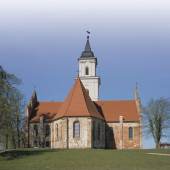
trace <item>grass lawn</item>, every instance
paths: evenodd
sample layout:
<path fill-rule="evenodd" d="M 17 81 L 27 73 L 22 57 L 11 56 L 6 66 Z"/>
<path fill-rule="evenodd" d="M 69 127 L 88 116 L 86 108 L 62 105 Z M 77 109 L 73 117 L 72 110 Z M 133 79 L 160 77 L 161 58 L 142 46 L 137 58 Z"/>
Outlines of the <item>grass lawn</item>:
<path fill-rule="evenodd" d="M 0 170 L 170 170 L 170 156 L 151 155 L 145 154 L 150 152 L 163 153 L 170 153 L 170 149 L 162 150 L 122 150 L 124 151 L 118 150 L 44 150 L 29 149 L 25 150 L 10 151 L 5 153 L 0 153 Z"/>

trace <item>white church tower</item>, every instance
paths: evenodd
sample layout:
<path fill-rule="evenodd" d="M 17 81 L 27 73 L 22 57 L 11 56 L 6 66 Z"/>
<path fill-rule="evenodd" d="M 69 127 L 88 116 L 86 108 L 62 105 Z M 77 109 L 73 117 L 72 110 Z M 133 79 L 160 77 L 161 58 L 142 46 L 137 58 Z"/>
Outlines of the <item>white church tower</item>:
<path fill-rule="evenodd" d="M 89 36 L 87 36 L 87 40 L 84 51 L 82 53 L 79 59 L 78 58 L 79 66 L 79 76 L 83 84 L 88 91 L 89 93 L 89 95 L 93 101 L 98 101 L 99 97 L 99 93 L 100 77 L 96 76 L 97 59 L 94 55 L 94 54 L 91 49 L 89 40 Z"/>

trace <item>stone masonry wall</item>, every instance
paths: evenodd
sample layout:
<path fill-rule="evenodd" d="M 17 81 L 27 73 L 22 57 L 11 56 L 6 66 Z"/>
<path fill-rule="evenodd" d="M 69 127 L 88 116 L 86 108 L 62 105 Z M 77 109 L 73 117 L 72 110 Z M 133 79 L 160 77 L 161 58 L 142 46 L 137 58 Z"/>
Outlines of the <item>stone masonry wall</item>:
<path fill-rule="evenodd" d="M 92 138 L 93 144 L 93 148 L 105 148 L 105 121 L 99 119 L 93 118 L 92 133 L 93 133 Z"/>
<path fill-rule="evenodd" d="M 45 123 L 32 123 L 31 122 L 29 131 L 30 137 L 30 147 L 50 147 L 50 145 L 48 146 L 46 145 L 48 141 L 49 145 L 50 143 L 51 134 L 49 131 L 49 136 L 46 136 L 46 129 L 45 129 L 48 124 L 50 127 L 50 124 L 48 123 L 43 122 Z M 35 124 L 37 127 L 37 133 L 36 133 L 34 128 Z"/>
<path fill-rule="evenodd" d="M 51 147 L 54 148 L 91 148 L 91 122 L 92 122 L 91 118 L 73 117 L 69 118 L 65 118 L 57 120 L 51 123 L 51 133 L 52 131 L 51 140 Z M 75 121 L 79 121 L 80 123 L 80 138 L 74 138 L 73 135 L 73 124 Z M 57 130 L 57 125 L 58 127 L 58 133 Z M 68 124 L 68 128 L 67 130 L 67 126 Z"/>
<path fill-rule="evenodd" d="M 91 118 L 81 117 L 73 117 L 68 119 L 69 129 L 69 148 L 91 148 L 92 146 L 91 136 L 92 134 L 92 120 Z M 75 121 L 79 121 L 80 125 L 80 137 L 78 138 L 74 138 L 73 135 L 73 124 Z"/>
<path fill-rule="evenodd" d="M 51 148 L 67 148 L 67 119 L 65 118 L 61 119 L 55 121 L 51 123 Z"/>
<path fill-rule="evenodd" d="M 102 120 L 94 118 L 86 117 L 72 117 L 68 118 L 65 118 L 57 120 L 51 123 L 51 134 L 52 132 L 51 139 L 51 147 L 54 148 L 105 148 L 105 122 Z M 73 137 L 73 126 L 74 122 L 79 122 L 80 124 L 80 137 L 77 138 Z M 68 128 L 67 130 L 67 126 L 68 124 Z M 57 133 L 57 129 L 58 127 L 58 131 Z M 97 131 L 100 130 L 100 132 Z M 99 125 L 99 130 L 98 128 Z"/>
<path fill-rule="evenodd" d="M 140 148 L 141 144 L 139 143 L 141 142 L 140 139 L 141 135 L 140 132 L 140 123 L 136 122 L 132 123 L 128 123 L 124 122 L 123 124 L 119 123 L 108 123 L 106 134 L 106 146 L 107 148 L 124 149 L 132 149 L 130 148 L 136 149 Z M 129 139 L 129 127 L 132 127 L 133 129 L 133 138 L 131 139 Z"/>

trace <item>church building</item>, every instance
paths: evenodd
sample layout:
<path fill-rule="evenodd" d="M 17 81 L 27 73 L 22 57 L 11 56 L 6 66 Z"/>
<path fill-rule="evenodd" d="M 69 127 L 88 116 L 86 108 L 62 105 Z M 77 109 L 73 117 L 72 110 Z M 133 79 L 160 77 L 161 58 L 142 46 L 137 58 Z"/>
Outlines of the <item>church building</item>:
<path fill-rule="evenodd" d="M 99 98 L 100 77 L 96 74 L 97 60 L 90 46 L 89 37 L 88 35 L 84 51 L 78 59 L 79 73 L 77 77 L 74 81 L 74 84 L 70 90 L 64 101 L 48 102 L 39 101 L 36 92 L 34 91 L 30 100 L 27 106 L 28 134 L 28 142 L 30 147 L 40 147 L 63 148 L 97 148 L 120 149 L 137 149 L 142 147 L 141 120 L 140 98 L 138 93 L 138 89 L 135 90 L 134 98 L 130 100 L 103 100 Z"/>

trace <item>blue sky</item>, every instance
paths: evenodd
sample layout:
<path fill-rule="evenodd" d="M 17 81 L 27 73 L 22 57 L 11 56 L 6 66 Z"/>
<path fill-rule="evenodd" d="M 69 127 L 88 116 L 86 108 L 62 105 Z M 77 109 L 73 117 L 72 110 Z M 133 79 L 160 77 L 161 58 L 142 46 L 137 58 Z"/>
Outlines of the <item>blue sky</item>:
<path fill-rule="evenodd" d="M 98 60 L 98 73 L 101 77 L 100 99 L 129 99 L 133 98 L 133 90 L 135 86 L 135 81 L 139 83 L 141 98 L 144 105 L 152 98 L 165 97 L 170 97 L 170 2 L 166 0 L 130 0 L 92 0 L 83 1 L 78 0 L 63 1 L 55 0 L 6 0 L 0 2 L 0 64 L 8 71 L 14 73 L 22 79 L 23 83 L 20 87 L 28 100 L 31 95 L 33 88 L 36 87 L 39 99 L 52 101 L 64 99 L 73 83 L 74 79 L 77 74 L 78 65 L 77 60 L 84 48 L 86 37 L 86 29 L 91 31 L 90 41 L 92 48 Z M 152 147 L 153 143 L 152 138 L 148 140 L 144 139 L 144 147 Z"/>

